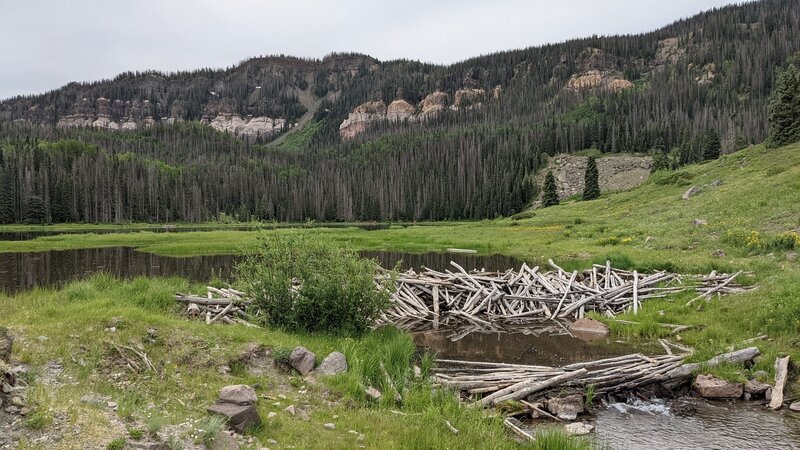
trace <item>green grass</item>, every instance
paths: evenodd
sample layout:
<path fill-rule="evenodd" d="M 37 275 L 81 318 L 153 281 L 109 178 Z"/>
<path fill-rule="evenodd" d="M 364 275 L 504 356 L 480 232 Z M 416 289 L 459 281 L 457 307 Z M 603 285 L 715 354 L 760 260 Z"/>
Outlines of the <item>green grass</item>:
<path fill-rule="evenodd" d="M 411 363 L 420 365 L 425 373 L 430 366 L 430 356 L 418 355 L 409 335 L 394 329 L 384 329 L 357 339 L 325 335 L 292 334 L 277 330 L 220 325 L 209 326 L 201 321 L 189 321 L 178 315 L 172 297 L 175 291 L 198 291 L 202 286 L 190 286 L 182 279 L 140 278 L 124 282 L 106 275 L 100 275 L 72 283 L 60 290 L 38 289 L 11 297 L 0 294 L 0 309 L 4 311 L 4 323 L 16 336 L 14 357 L 41 371 L 47 361 L 58 360 L 64 364 L 64 375 L 75 381 L 47 389 L 39 377 L 33 380 L 37 410 L 32 427 L 48 427 L 50 417 L 38 418 L 38 411 L 68 415 L 70 423 L 81 427 L 81 434 L 66 435 L 56 448 L 83 448 L 87 443 L 116 446 L 125 439 L 134 439 L 141 434 L 129 430 L 146 430 L 150 434 L 190 419 L 196 421 L 194 441 L 208 441 L 215 428 L 208 421 L 205 408 L 212 403 L 223 385 L 244 383 L 256 386 L 259 397 L 258 409 L 265 422 L 252 433 L 264 445 L 269 438 L 300 448 L 351 448 L 359 444 L 350 429 L 366 434 L 364 445 L 383 448 L 482 448 L 489 441 L 495 449 L 523 448 L 510 436 L 499 418 L 486 417 L 483 411 L 463 406 L 453 391 L 433 389 L 427 382 L 414 378 Z M 222 376 L 219 367 L 230 364 L 248 342 L 256 342 L 274 348 L 304 345 L 321 357 L 336 349 L 347 354 L 351 368 L 348 373 L 326 380 L 309 380 L 277 370 L 256 377 L 244 369 Z M 158 375 L 151 372 L 134 373 L 120 364 L 112 344 L 138 347 L 160 368 Z M 90 392 L 109 397 L 118 403 L 118 414 L 125 422 L 112 421 L 105 407 L 83 404 L 79 399 Z M 365 400 L 359 386 L 371 384 L 385 392 L 386 401 L 374 403 Z M 294 403 L 309 419 L 290 416 L 281 410 Z M 403 400 L 395 404 L 390 385 L 396 386 Z M 449 421 L 462 432 L 454 436 L 444 424 Z M 123 318 L 113 333 L 105 330 L 117 318 Z M 325 430 L 322 425 L 330 421 L 337 425 L 336 431 Z M 159 336 L 155 341 L 147 338 L 151 327 Z M 266 420 L 267 413 L 275 411 L 279 416 Z"/>

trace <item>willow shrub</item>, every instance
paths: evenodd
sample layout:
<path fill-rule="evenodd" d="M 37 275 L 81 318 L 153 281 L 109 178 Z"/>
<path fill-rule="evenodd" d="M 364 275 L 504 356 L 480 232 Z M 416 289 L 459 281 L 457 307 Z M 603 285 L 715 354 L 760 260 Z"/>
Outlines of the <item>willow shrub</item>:
<path fill-rule="evenodd" d="M 375 282 L 376 262 L 362 257 L 355 251 L 337 244 L 316 231 L 299 230 L 291 233 L 264 233 L 259 236 L 256 250 L 247 256 L 244 261 L 237 265 L 237 275 L 240 286 L 253 298 L 256 305 L 264 313 L 267 324 L 289 330 L 357 335 L 366 331 L 389 302 L 389 289 L 378 289 Z M 392 276 L 386 279 L 386 287 L 395 282 Z"/>

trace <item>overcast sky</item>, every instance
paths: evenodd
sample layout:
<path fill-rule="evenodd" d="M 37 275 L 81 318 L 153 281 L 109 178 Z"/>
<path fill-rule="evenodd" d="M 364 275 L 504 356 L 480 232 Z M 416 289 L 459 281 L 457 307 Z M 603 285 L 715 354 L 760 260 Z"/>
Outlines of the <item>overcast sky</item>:
<path fill-rule="evenodd" d="M 112 0 L 0 0 L 0 99 L 20 94 L 40 93 L 74 81 L 88 81 L 112 77 L 123 71 L 155 69 L 165 71 L 230 66 L 255 55 L 282 54 L 318 58 L 335 51 L 363 52 L 382 60 L 405 58 L 441 63 L 449 63 L 496 51 L 532 46 L 596 34 L 622 34 L 648 31 L 707 9 L 735 2 L 720 0 L 405 0 L 278 0 L 138 0 L 123 2 Z"/>

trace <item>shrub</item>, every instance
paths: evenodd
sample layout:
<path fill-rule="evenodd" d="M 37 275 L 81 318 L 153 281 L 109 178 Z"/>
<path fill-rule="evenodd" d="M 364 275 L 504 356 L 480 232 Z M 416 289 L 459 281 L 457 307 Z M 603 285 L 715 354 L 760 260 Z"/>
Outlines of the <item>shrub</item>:
<path fill-rule="evenodd" d="M 107 445 L 107 449 L 110 450 L 121 450 L 125 447 L 126 443 L 126 439 L 122 438 L 117 438 L 110 441 Z"/>
<path fill-rule="evenodd" d="M 375 283 L 376 265 L 374 261 L 362 258 L 353 250 L 337 245 L 317 231 L 303 231 L 263 234 L 259 236 L 257 250 L 237 266 L 238 278 L 243 287 L 253 298 L 255 303 L 264 313 L 268 324 L 287 329 L 312 332 L 327 331 L 359 334 L 367 330 L 381 311 L 388 306 L 390 294 L 389 289 L 377 289 Z M 385 279 L 384 286 L 394 286 L 394 276 Z"/>
<path fill-rule="evenodd" d="M 728 230 L 723 237 L 723 241 L 736 247 L 748 249 L 754 251 L 762 251 L 766 252 L 771 251 L 791 250 L 800 245 L 800 235 L 793 231 L 785 232 L 778 235 L 771 235 L 763 234 L 755 230 L 750 231 L 740 230 Z"/>

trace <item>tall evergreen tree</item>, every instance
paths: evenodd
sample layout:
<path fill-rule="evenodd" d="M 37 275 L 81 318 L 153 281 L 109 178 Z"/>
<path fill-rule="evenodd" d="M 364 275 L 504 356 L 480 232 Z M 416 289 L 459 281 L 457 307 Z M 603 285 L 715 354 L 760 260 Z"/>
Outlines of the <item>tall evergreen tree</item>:
<path fill-rule="evenodd" d="M 545 180 L 543 192 L 542 207 L 547 207 L 557 205 L 559 204 L 559 201 L 555 179 L 555 178 L 551 170 L 548 170 Z"/>
<path fill-rule="evenodd" d="M 721 146 L 720 140 L 718 134 L 713 130 L 709 130 L 706 135 L 703 142 L 703 160 L 707 161 L 719 158 L 720 154 Z"/>
<path fill-rule="evenodd" d="M 596 158 L 592 156 L 588 158 L 587 165 L 585 172 L 585 182 L 583 194 L 583 200 L 591 200 L 599 198 L 600 194 L 599 179 L 599 174 L 596 162 Z"/>
<path fill-rule="evenodd" d="M 800 73 L 793 63 L 779 75 L 777 84 L 770 98 L 769 109 L 769 130 L 768 145 L 774 147 L 800 141 Z"/>
<path fill-rule="evenodd" d="M 46 213 L 44 200 L 40 197 L 35 195 L 31 195 L 26 198 L 24 212 L 24 221 L 28 223 L 39 224 L 44 222 L 46 217 Z"/>

